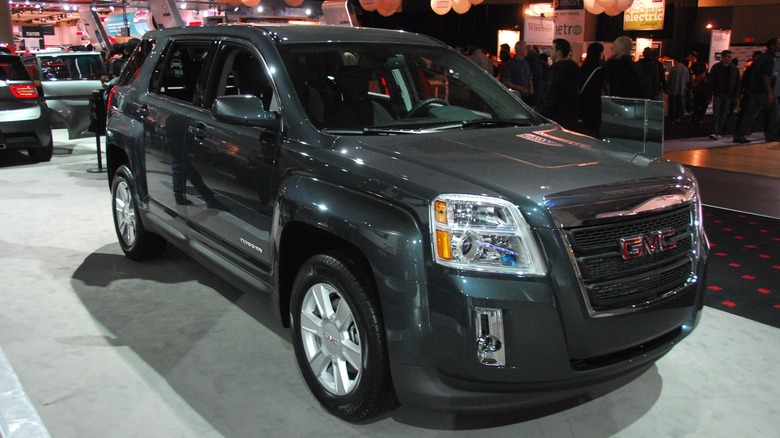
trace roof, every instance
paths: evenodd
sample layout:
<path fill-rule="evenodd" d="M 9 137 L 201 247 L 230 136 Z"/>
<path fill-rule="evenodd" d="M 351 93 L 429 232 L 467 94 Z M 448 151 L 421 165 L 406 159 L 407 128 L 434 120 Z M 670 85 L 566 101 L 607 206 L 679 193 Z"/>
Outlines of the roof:
<path fill-rule="evenodd" d="M 233 24 L 178 28 L 173 28 L 150 32 L 148 35 L 161 34 L 171 34 L 204 35 L 215 34 L 225 36 L 236 36 L 250 32 L 270 33 L 275 41 L 281 44 L 300 43 L 345 42 L 379 42 L 386 43 L 391 42 L 403 44 L 444 45 L 441 42 L 425 35 L 396 30 L 328 25 L 314 25 L 258 23 L 254 24 Z"/>

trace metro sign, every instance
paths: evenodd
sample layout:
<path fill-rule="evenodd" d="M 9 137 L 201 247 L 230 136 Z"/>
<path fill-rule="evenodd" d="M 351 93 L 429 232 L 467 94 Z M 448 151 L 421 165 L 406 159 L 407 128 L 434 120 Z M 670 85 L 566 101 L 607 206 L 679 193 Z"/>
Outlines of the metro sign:
<path fill-rule="evenodd" d="M 627 260 L 655 254 L 672 249 L 676 247 L 676 243 L 665 240 L 674 235 L 676 230 L 668 229 L 667 230 L 657 231 L 641 235 L 620 239 L 620 247 L 622 258 Z"/>

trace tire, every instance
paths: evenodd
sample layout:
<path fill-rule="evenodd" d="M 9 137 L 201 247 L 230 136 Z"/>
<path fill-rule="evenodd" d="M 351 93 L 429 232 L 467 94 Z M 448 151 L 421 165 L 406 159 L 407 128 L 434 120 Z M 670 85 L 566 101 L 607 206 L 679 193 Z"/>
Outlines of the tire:
<path fill-rule="evenodd" d="M 348 253 L 339 251 L 314 256 L 304 263 L 294 282 L 291 299 L 292 325 L 292 340 L 299 367 L 309 388 L 320 403 L 332 414 L 346 421 L 355 422 L 368 420 L 395 406 L 396 401 L 391 382 L 384 328 L 376 292 L 366 273 L 367 269 Z"/>
<path fill-rule="evenodd" d="M 40 148 L 32 148 L 27 150 L 30 160 L 34 163 L 43 162 L 47 162 L 51 160 L 53 153 L 53 144 L 48 144 L 50 145 Z"/>
<path fill-rule="evenodd" d="M 140 218 L 137 202 L 138 197 L 134 179 L 130 170 L 125 166 L 121 166 L 117 171 L 112 182 L 112 202 L 114 226 L 121 248 L 127 257 L 136 261 L 140 261 L 159 256 L 165 249 L 167 243 L 165 239 L 160 236 L 146 230 Z"/>

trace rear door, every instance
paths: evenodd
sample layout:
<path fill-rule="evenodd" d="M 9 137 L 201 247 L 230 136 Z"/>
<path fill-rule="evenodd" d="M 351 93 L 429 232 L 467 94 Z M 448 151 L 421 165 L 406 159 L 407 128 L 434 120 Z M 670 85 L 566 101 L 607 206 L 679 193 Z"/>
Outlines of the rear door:
<path fill-rule="evenodd" d="M 145 179 L 150 200 L 149 209 L 171 225 L 185 232 L 186 209 L 198 190 L 202 189 L 200 176 L 190 167 L 191 151 L 186 149 L 189 143 L 187 139 L 192 136 L 188 131 L 191 116 L 197 107 L 196 103 L 203 92 L 195 88 L 201 77 L 207 75 L 207 60 L 214 45 L 210 39 L 171 40 L 157 61 L 151 76 L 148 93 L 141 93 L 133 110 L 143 121 L 144 165 Z"/>

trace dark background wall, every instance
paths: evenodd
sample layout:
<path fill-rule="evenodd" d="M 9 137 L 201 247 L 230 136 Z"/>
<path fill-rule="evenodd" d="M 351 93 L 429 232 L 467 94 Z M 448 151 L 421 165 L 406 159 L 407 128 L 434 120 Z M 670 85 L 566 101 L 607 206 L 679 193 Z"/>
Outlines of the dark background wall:
<path fill-rule="evenodd" d="M 708 22 L 712 22 L 716 28 L 732 29 L 732 44 L 742 44 L 746 38 L 752 38 L 758 45 L 762 45 L 770 38 L 780 35 L 780 4 L 753 6 L 698 7 L 698 0 L 667 0 L 665 14 L 664 29 L 656 31 L 630 32 L 623 31 L 623 14 L 613 17 L 602 14 L 597 17 L 595 39 L 599 41 L 612 41 L 618 36 L 627 35 L 633 38 L 642 37 L 662 41 L 662 55 L 669 56 L 689 53 L 692 49 L 701 53 L 709 53 L 710 33 L 705 27 Z M 451 12 L 441 17 L 432 11 L 428 0 L 403 0 L 403 12 L 384 17 L 375 12 L 366 12 L 360 6 L 358 0 L 352 0 L 354 8 L 362 25 L 370 27 L 398 29 L 425 34 L 441 40 L 452 46 L 464 46 L 474 43 L 482 46 L 493 54 L 497 45 L 497 31 L 501 29 L 522 29 L 524 4 L 482 4 L 474 6 L 467 13 L 462 15 Z"/>

